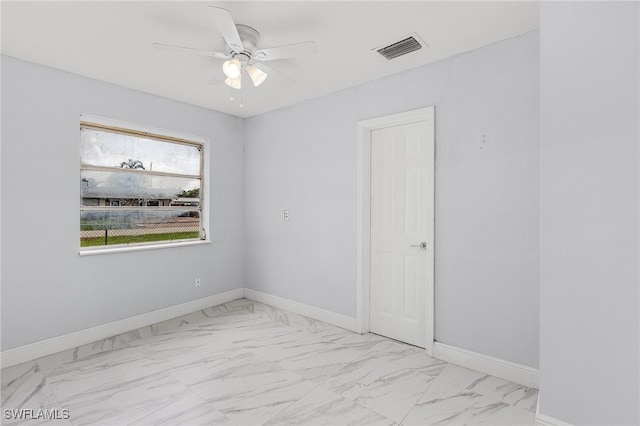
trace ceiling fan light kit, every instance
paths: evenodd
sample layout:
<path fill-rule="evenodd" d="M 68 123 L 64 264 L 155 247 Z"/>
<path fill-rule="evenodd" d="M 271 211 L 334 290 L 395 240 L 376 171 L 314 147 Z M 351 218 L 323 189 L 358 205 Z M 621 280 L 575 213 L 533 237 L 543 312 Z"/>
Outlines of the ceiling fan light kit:
<path fill-rule="evenodd" d="M 223 71 L 226 76 L 232 79 L 236 79 L 241 76 L 242 65 L 239 60 L 234 58 L 230 60 L 225 61 L 223 65 Z"/>
<path fill-rule="evenodd" d="M 280 79 L 282 84 L 286 86 L 292 84 L 294 80 L 290 77 L 262 63 L 264 61 L 269 61 L 317 53 L 318 49 L 315 43 L 311 41 L 269 48 L 257 49 L 260 38 L 258 31 L 251 27 L 235 23 L 229 11 L 215 6 L 209 6 L 208 10 L 213 20 L 225 41 L 227 53 L 202 50 L 186 47 L 157 43 L 152 43 L 155 48 L 191 53 L 212 57 L 216 59 L 227 59 L 222 65 L 222 69 L 226 77 L 225 84 L 234 89 L 240 90 L 242 86 L 242 78 L 243 70 L 249 76 L 254 86 L 258 87 L 265 81 L 269 73 L 273 72 Z M 260 62 L 260 67 L 255 66 L 255 62 Z"/>
<path fill-rule="evenodd" d="M 268 75 L 268 74 L 261 70 L 257 67 L 254 65 L 249 65 L 247 68 L 247 72 L 253 83 L 255 87 L 257 87 L 265 81 Z"/>
<path fill-rule="evenodd" d="M 241 89 L 241 76 L 237 77 L 239 78 L 235 78 L 227 77 L 225 80 L 225 84 L 234 89 Z"/>

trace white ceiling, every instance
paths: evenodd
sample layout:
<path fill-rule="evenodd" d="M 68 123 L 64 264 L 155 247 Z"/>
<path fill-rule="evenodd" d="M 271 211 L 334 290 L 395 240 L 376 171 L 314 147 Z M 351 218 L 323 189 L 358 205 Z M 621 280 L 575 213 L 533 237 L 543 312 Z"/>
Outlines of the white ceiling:
<path fill-rule="evenodd" d="M 2 54 L 207 108 L 243 117 L 259 114 L 422 65 L 537 29 L 539 22 L 538 2 L 458 2 L 450 1 L 310 2 L 306 1 L 160 2 L 131 1 L 127 2 L 1 2 Z M 320 54 L 308 57 L 273 61 L 268 64 L 295 78 L 298 83 L 288 88 L 279 87 L 274 78 L 268 78 L 261 87 L 244 89 L 244 108 L 239 108 L 238 95 L 233 103 L 229 99 L 231 89 L 224 85 L 209 85 L 213 76 L 222 82 L 221 60 L 200 56 L 153 49 L 151 42 L 169 43 L 201 49 L 224 51 L 224 42 L 207 12 L 207 4 L 228 8 L 237 23 L 255 27 L 263 35 L 258 47 L 269 47 L 311 40 L 317 43 Z M 430 46 L 388 62 L 371 49 L 395 41 L 414 31 Z"/>

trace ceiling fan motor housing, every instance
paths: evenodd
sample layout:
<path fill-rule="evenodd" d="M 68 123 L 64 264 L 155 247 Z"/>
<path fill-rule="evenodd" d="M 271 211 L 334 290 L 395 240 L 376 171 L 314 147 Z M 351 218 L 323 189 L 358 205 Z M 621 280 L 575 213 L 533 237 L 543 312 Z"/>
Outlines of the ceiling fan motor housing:
<path fill-rule="evenodd" d="M 230 54 L 243 54 L 251 58 L 257 47 L 258 43 L 260 39 L 260 35 L 258 31 L 251 27 L 244 25 L 236 24 L 236 28 L 243 44 L 244 49 L 242 52 L 238 52 L 231 49 Z"/>

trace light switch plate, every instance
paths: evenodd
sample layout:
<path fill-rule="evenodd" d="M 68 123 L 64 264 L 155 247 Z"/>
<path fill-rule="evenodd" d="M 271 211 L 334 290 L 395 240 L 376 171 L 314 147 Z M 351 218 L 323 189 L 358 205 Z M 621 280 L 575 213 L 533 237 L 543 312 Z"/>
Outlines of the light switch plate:
<path fill-rule="evenodd" d="M 487 132 L 480 132 L 478 135 L 478 149 L 483 150 L 489 149 L 491 146 L 491 134 Z"/>

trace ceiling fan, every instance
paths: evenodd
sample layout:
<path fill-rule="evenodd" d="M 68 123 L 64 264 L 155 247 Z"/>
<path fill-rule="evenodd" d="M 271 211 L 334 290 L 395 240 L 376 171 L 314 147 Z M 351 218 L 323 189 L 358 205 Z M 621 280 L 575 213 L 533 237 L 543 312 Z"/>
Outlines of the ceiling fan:
<path fill-rule="evenodd" d="M 247 74 L 255 87 L 263 83 L 269 74 L 274 74 L 278 75 L 282 84 L 286 86 L 293 84 L 295 80 L 261 62 L 314 54 L 318 51 L 316 43 L 311 41 L 268 48 L 257 48 L 260 40 L 260 34 L 253 28 L 245 25 L 235 24 L 231 14 L 228 10 L 213 6 L 208 6 L 208 10 L 224 39 L 226 46 L 226 52 L 208 51 L 187 47 L 158 43 L 151 44 L 157 48 L 207 56 L 219 59 L 227 59 L 222 65 L 222 69 L 227 78 L 223 81 L 233 89 L 241 89 L 243 73 Z"/>

